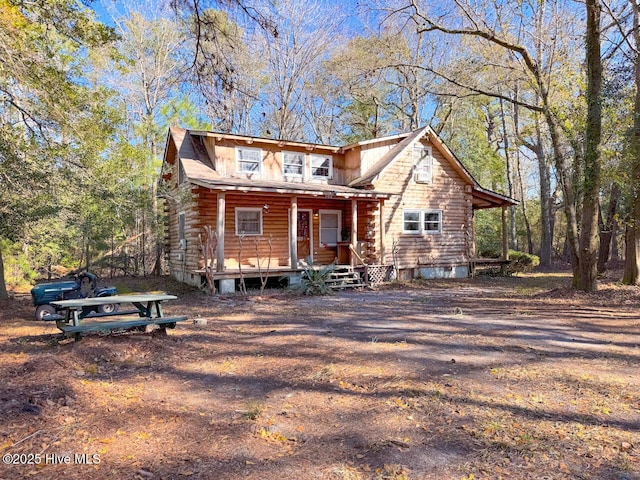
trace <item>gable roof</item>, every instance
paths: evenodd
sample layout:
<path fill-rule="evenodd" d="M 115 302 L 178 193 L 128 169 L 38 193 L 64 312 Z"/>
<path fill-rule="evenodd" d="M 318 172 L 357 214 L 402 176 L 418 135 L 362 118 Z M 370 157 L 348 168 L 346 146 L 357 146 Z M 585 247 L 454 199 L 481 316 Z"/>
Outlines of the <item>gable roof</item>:
<path fill-rule="evenodd" d="M 263 137 L 257 137 L 233 134 L 216 132 L 194 130 L 190 130 L 189 132 L 191 136 L 213 137 L 219 141 L 223 139 L 228 140 L 237 140 L 244 141 L 249 144 L 254 142 L 278 145 L 280 148 L 285 146 L 292 147 L 304 148 L 307 150 L 326 150 L 334 153 L 339 151 L 342 148 L 338 146 L 311 143 L 267 138 Z"/>
<path fill-rule="evenodd" d="M 164 161 L 173 164 L 171 153 L 174 147 L 185 175 L 194 183 L 209 188 L 225 188 L 230 190 L 251 191 L 270 191 L 350 197 L 371 197 L 388 198 L 390 194 L 374 191 L 375 183 L 382 173 L 419 140 L 426 136 L 464 181 L 472 186 L 472 204 L 474 209 L 492 208 L 515 205 L 519 202 L 509 197 L 481 187 L 472 175 L 442 141 L 430 126 L 425 126 L 408 133 L 368 140 L 342 147 L 323 145 L 203 131 L 193 131 L 170 126 L 165 151 Z M 402 139 L 388 151 L 367 171 L 346 186 L 340 185 L 290 182 L 280 182 L 222 177 L 214 168 L 200 139 L 205 136 L 251 142 L 256 141 L 275 144 L 281 146 L 303 147 L 309 150 L 322 150 L 336 152 L 376 143 L 383 143 L 391 140 Z"/>
<path fill-rule="evenodd" d="M 368 190 L 353 188 L 348 186 L 329 184 L 258 180 L 239 178 L 222 177 L 213 167 L 209 160 L 205 148 L 199 144 L 197 139 L 203 136 L 203 132 L 196 132 L 176 127 L 170 127 L 167 142 L 164 161 L 174 163 L 170 158 L 169 150 L 175 148 L 181 165 L 186 176 L 191 183 L 205 187 L 225 190 L 247 192 L 254 191 L 319 195 L 327 197 L 338 197 L 351 198 L 355 197 L 370 198 L 389 198 L 390 194 Z M 282 142 L 274 141 L 274 143 L 283 143 L 287 145 L 303 146 L 310 145 L 297 142 Z M 243 139 L 252 139 L 255 137 L 245 137 L 234 135 L 224 135 L 224 138 Z M 337 150 L 338 147 L 328 147 Z"/>
<path fill-rule="evenodd" d="M 176 151 L 181 165 L 185 174 L 189 179 L 205 181 L 220 179 L 221 177 L 214 169 L 209 160 L 198 147 L 194 141 L 188 130 L 176 127 L 170 127 L 168 135 L 167 144 L 164 161 L 172 164 L 174 163 L 170 157 L 169 152 L 172 144 Z"/>
<path fill-rule="evenodd" d="M 367 172 L 349 183 L 350 186 L 357 187 L 366 187 L 371 186 L 384 171 L 389 166 L 408 148 L 410 147 L 424 135 L 429 127 L 423 127 L 423 128 L 413 131 L 381 157 Z"/>
<path fill-rule="evenodd" d="M 477 181 L 460 161 L 444 143 L 429 125 L 412 131 L 385 154 L 366 172 L 351 182 L 348 186 L 363 188 L 375 187 L 375 183 L 388 167 L 392 165 L 405 151 L 409 149 L 424 136 L 428 136 L 430 141 L 451 165 L 461 178 L 472 186 L 472 205 L 476 209 L 515 205 L 519 203 L 515 200 L 506 196 L 481 187 Z M 382 141 L 387 139 L 377 139 Z"/>

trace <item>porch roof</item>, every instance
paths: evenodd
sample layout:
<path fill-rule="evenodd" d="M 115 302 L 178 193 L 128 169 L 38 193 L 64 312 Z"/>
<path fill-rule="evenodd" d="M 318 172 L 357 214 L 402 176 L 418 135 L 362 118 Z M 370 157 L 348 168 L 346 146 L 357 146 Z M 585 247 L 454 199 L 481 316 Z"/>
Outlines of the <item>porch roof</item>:
<path fill-rule="evenodd" d="M 386 199 L 392 196 L 387 193 L 370 190 L 359 189 L 338 185 L 319 183 L 286 182 L 253 180 L 249 179 L 226 178 L 219 177 L 221 178 L 197 179 L 190 179 L 191 183 L 207 188 L 224 191 L 257 192 L 318 196 L 333 198 L 361 198 Z"/>
<path fill-rule="evenodd" d="M 481 187 L 477 185 L 474 185 L 472 191 L 472 203 L 473 209 L 481 209 L 513 206 L 518 204 L 519 202 L 509 197 Z"/>

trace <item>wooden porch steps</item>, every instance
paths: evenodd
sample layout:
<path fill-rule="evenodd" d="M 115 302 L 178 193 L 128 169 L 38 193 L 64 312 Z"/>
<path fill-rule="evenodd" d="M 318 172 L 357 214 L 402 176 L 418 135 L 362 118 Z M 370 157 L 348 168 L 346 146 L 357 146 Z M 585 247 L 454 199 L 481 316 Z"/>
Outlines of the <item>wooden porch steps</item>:
<path fill-rule="evenodd" d="M 337 265 L 329 278 L 326 282 L 332 290 L 341 290 L 351 288 L 362 288 L 367 286 L 362 279 L 359 272 L 355 271 L 352 266 Z"/>

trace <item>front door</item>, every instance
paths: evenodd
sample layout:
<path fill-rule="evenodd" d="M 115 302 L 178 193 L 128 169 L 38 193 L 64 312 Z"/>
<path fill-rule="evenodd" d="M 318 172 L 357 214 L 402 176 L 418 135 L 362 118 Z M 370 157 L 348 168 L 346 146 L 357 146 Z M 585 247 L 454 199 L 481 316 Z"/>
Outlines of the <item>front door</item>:
<path fill-rule="evenodd" d="M 312 232 L 312 212 L 309 210 L 298 210 L 297 229 L 297 252 L 299 260 L 306 260 L 311 254 L 312 248 L 311 244 Z"/>

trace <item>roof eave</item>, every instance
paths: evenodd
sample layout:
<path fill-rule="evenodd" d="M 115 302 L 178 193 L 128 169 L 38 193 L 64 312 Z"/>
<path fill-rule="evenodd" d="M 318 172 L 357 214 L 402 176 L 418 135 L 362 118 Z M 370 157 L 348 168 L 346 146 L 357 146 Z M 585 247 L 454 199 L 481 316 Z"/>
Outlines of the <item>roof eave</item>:
<path fill-rule="evenodd" d="M 382 143 L 382 142 L 394 140 L 407 137 L 412 133 L 410 132 L 407 132 L 399 134 L 383 137 L 365 140 L 357 142 L 341 147 L 341 150 L 344 151 L 355 148 L 360 146 L 364 146 L 376 143 Z"/>
<path fill-rule="evenodd" d="M 303 148 L 310 151 L 317 150 L 325 150 L 334 153 L 339 153 L 342 147 L 328 145 L 324 145 L 304 142 L 299 142 L 266 138 L 262 137 L 256 137 L 239 135 L 197 130 L 189 130 L 192 135 L 211 137 L 218 140 L 226 139 L 227 140 L 241 141 L 250 145 L 254 143 L 264 143 L 276 145 L 283 147 L 288 146 L 290 147 Z"/>
<path fill-rule="evenodd" d="M 275 193 L 285 194 L 308 195 L 316 197 L 345 198 L 361 198 L 384 199 L 389 199 L 392 194 L 370 190 L 357 190 L 352 192 L 320 190 L 296 188 L 285 188 L 275 185 L 272 187 L 267 186 L 243 185 L 238 185 L 221 182 L 196 179 L 189 179 L 190 183 L 206 188 L 224 191 L 237 191 L 245 193 L 250 192 Z"/>
<path fill-rule="evenodd" d="M 472 202 L 474 209 L 482 209 L 514 206 L 519 204 L 519 201 L 512 198 L 475 185 L 473 188 L 472 195 L 473 199 L 483 203 L 476 203 Z"/>

